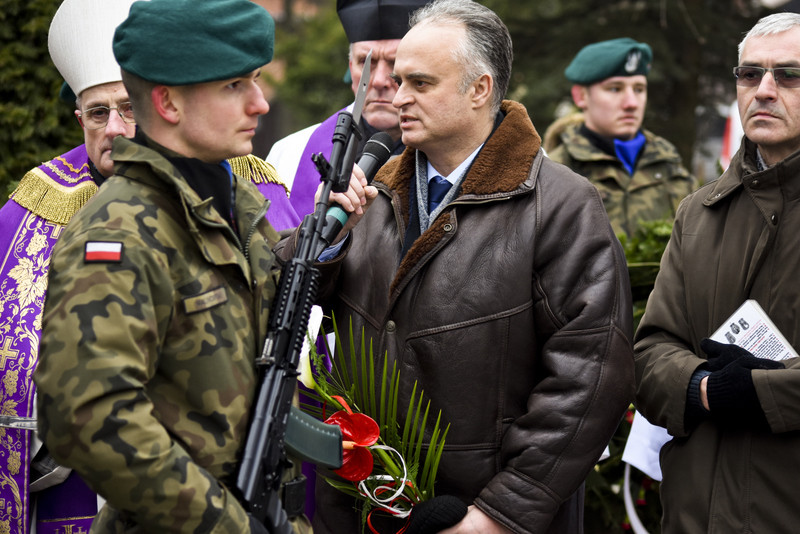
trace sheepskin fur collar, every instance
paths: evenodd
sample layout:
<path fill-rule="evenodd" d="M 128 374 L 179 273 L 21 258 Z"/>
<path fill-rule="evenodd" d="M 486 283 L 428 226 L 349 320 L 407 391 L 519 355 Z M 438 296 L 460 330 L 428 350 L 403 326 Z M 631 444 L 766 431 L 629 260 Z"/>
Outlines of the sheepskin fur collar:
<path fill-rule="evenodd" d="M 483 201 L 529 193 L 533 186 L 533 178 L 529 177 L 532 163 L 541 146 L 541 140 L 522 104 L 506 100 L 500 108 L 505 117 L 484 145 L 461 184 L 457 198 L 452 202 L 467 201 Z M 415 149 L 407 148 L 400 157 L 393 159 L 381 169 L 375 179 L 376 185 L 390 193 L 399 206 L 399 212 L 403 218 L 403 228 L 400 233 L 408 226 L 412 210 L 411 183 L 415 174 Z M 456 204 L 450 203 L 425 232 L 415 240 L 402 260 L 392 286 L 392 293 L 400 289 L 405 275 L 420 261 L 436 247 L 443 246 L 452 237 L 453 232 L 445 232 L 445 226 L 454 224 Z"/>
<path fill-rule="evenodd" d="M 513 101 L 505 100 L 500 108 L 505 118 L 485 144 L 462 183 L 459 198 L 466 196 L 484 197 L 499 194 L 506 194 L 515 190 L 527 179 L 531 164 L 541 145 L 541 139 L 528 116 L 526 109 L 522 104 Z M 414 176 L 415 168 L 415 151 L 407 148 L 401 156 L 392 160 L 381 169 L 375 180 L 384 184 L 399 195 L 403 203 L 403 214 L 408 212 L 410 177 Z"/>

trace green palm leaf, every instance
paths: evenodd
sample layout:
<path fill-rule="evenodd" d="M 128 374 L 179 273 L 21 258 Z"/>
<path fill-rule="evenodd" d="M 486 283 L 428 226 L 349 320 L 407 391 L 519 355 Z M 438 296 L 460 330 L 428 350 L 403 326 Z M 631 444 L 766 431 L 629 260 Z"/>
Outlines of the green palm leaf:
<path fill-rule="evenodd" d="M 407 406 L 400 408 L 400 374 L 396 361 L 389 367 L 388 354 L 383 355 L 379 382 L 376 371 L 376 361 L 372 339 L 368 344 L 362 329 L 358 352 L 356 348 L 355 337 L 351 319 L 348 334 L 350 351 L 344 354 L 337 323 L 333 316 L 332 323 L 336 342 L 333 350 L 327 346 L 328 354 L 335 353 L 338 364 L 328 371 L 314 345 L 310 343 L 317 380 L 318 391 L 304 393 L 313 402 L 333 404 L 327 410 L 310 402 L 301 403 L 301 409 L 318 418 L 339 409 L 338 403 L 331 398 L 336 395 L 343 397 L 353 410 L 366 414 L 376 421 L 380 429 L 379 443 L 392 448 L 405 460 L 408 478 L 404 481 L 399 459 L 391 453 L 377 448 L 370 449 L 375 459 L 373 475 L 390 475 L 397 485 L 404 484 L 403 494 L 414 503 L 433 498 L 436 475 L 444 448 L 449 425 L 442 430 L 442 414 L 438 412 L 427 444 L 425 440 L 431 404 L 415 381 Z M 333 487 L 363 502 L 367 511 L 375 505 L 360 493 L 356 484 L 333 477 L 326 477 L 327 482 Z M 371 488 L 386 482 L 377 482 L 368 478 L 365 484 Z M 401 434 L 398 413 L 405 413 Z"/>

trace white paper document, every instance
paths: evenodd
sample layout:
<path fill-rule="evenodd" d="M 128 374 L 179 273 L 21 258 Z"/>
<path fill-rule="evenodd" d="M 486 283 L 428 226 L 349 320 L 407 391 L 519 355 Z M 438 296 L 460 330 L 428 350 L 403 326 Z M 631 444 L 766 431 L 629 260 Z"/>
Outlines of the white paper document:
<path fill-rule="evenodd" d="M 750 298 L 742 304 L 720 327 L 711 337 L 712 340 L 724 343 L 735 344 L 747 350 L 756 357 L 774 360 L 782 360 L 799 356 L 757 302 Z"/>

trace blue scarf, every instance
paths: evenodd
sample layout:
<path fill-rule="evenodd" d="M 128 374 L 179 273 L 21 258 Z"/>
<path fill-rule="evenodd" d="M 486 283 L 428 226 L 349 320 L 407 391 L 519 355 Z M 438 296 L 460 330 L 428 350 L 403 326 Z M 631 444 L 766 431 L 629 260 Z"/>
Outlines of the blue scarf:
<path fill-rule="evenodd" d="M 633 139 L 626 141 L 615 139 L 613 140 L 616 154 L 630 175 L 633 175 L 637 159 L 644 146 L 646 139 L 641 131 Z"/>

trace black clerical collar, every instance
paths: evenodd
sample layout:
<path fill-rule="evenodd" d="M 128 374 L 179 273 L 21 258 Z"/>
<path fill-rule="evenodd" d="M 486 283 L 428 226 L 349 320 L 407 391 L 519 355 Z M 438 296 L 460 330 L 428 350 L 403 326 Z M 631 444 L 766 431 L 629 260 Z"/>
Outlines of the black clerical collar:
<path fill-rule="evenodd" d="M 91 160 L 88 160 L 89 166 L 90 175 L 92 179 L 98 188 L 102 185 L 107 178 L 101 174 L 94 164 Z"/>

